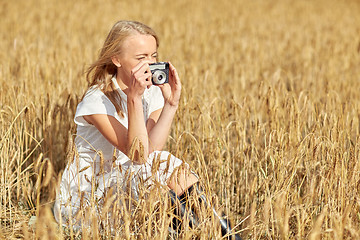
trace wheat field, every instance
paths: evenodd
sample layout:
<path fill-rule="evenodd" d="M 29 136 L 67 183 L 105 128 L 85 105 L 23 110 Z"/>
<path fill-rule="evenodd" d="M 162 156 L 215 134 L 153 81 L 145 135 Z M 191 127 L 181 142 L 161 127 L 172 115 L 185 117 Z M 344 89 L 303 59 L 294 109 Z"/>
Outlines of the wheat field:
<path fill-rule="evenodd" d="M 101 227 L 95 224 L 81 232 L 59 226 L 54 220 L 51 210 L 60 176 L 71 155 L 75 126 L 73 119 L 77 105 L 87 85 L 83 72 L 95 59 L 111 26 L 119 19 L 139 20 L 154 28 L 160 38 L 160 60 L 172 62 L 178 70 L 183 86 L 181 103 L 174 121 L 166 149 L 189 163 L 198 174 L 215 206 L 227 215 L 243 239 L 360 239 L 360 13 L 360 2 L 355 0 L 254 0 L 145 1 L 47 0 L 0 0 L 0 87 L 0 239 L 168 239 L 169 216 L 165 197 L 160 197 L 154 192 L 134 203 L 137 207 L 135 213 L 123 212 L 118 216 L 122 221 L 116 233 L 112 232 L 105 216 Z M 198 229 L 183 230 L 181 239 L 220 239 L 219 231 L 214 222 L 204 214 L 203 223 Z"/>

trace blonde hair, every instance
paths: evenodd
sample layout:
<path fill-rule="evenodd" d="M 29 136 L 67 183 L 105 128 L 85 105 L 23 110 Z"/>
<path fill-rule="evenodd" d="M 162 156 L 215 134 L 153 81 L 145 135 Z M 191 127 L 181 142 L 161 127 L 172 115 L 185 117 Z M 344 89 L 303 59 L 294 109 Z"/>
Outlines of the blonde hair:
<path fill-rule="evenodd" d="M 122 117 L 124 116 L 122 103 L 120 95 L 118 91 L 116 91 L 115 87 L 112 83 L 111 79 L 117 72 L 117 68 L 112 61 L 112 57 L 116 56 L 120 54 L 122 49 L 121 47 L 125 39 L 130 36 L 138 33 L 146 35 L 150 35 L 154 37 L 156 41 L 157 47 L 159 46 L 158 38 L 154 30 L 142 23 L 135 21 L 129 21 L 121 20 L 114 24 L 107 37 L 100 52 L 98 59 L 89 67 L 86 74 L 86 78 L 89 84 L 89 87 L 95 86 L 101 89 L 102 92 L 108 97 L 115 107 L 118 114 Z"/>

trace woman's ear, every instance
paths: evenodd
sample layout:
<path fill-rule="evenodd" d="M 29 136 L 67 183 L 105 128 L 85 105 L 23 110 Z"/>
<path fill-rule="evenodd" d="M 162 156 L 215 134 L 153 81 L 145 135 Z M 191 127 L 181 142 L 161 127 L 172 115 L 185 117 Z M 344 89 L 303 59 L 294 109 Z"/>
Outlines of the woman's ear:
<path fill-rule="evenodd" d="M 115 66 L 117 67 L 121 67 L 120 61 L 119 61 L 118 57 L 114 56 L 111 58 L 111 59 Z"/>

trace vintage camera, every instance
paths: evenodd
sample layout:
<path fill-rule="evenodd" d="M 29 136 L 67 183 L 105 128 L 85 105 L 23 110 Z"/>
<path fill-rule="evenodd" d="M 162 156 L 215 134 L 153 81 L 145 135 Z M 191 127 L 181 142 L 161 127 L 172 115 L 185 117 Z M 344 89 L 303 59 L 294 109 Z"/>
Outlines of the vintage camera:
<path fill-rule="evenodd" d="M 149 67 L 151 71 L 152 75 L 152 83 L 155 85 L 159 85 L 164 84 L 169 82 L 169 63 L 167 62 L 156 62 L 158 63 L 149 64 Z"/>

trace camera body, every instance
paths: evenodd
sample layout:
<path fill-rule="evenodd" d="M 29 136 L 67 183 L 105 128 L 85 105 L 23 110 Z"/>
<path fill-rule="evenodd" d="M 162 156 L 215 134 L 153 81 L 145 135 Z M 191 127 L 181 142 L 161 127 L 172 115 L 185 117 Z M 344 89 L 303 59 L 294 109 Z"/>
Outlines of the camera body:
<path fill-rule="evenodd" d="M 152 83 L 155 85 L 161 85 L 169 82 L 169 63 L 167 62 L 159 62 L 150 64 L 149 63 L 149 67 L 152 74 Z"/>

